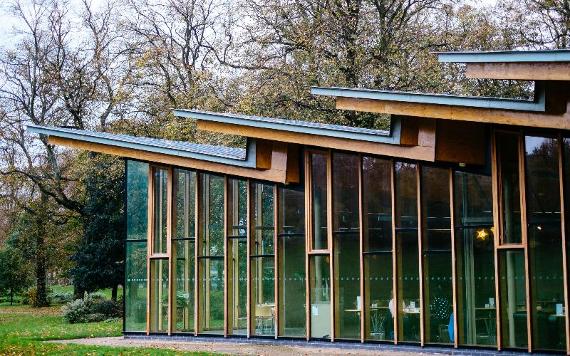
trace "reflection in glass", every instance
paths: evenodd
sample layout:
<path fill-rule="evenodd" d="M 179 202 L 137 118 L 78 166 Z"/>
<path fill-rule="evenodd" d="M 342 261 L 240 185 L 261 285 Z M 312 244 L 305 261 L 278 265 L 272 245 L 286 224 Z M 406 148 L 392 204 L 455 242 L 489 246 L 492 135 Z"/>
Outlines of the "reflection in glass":
<path fill-rule="evenodd" d="M 335 328 L 337 337 L 343 339 L 360 339 L 360 318 L 362 307 L 362 302 L 360 294 L 360 263 L 359 224 L 359 189 L 357 175 L 360 164 L 359 156 L 334 152 L 332 159 L 333 229 L 333 248 L 336 252 L 334 261 L 335 265 L 334 269 L 335 273 L 334 281 L 337 294 L 335 310 L 337 314 L 335 318 Z"/>
<path fill-rule="evenodd" d="M 147 295 L 147 245 L 146 241 L 136 242 L 135 241 L 126 243 L 125 276 L 126 280 L 125 289 L 125 331 L 138 332 L 146 331 Z"/>
<path fill-rule="evenodd" d="M 168 277 L 168 259 L 152 259 L 150 262 L 151 285 L 150 302 L 150 332 L 167 332 L 168 328 Z"/>
<path fill-rule="evenodd" d="M 195 206 L 196 172 L 174 169 L 174 190 L 175 208 L 174 210 L 175 234 L 172 241 L 172 255 L 174 259 L 172 274 L 173 281 L 174 311 L 173 330 L 176 332 L 194 332 L 194 301 L 195 279 Z"/>
<path fill-rule="evenodd" d="M 449 170 L 427 166 L 423 166 L 421 171 L 422 225 L 424 277 L 425 341 L 431 343 L 453 343 L 452 288 L 451 234 L 450 201 L 449 183 Z"/>
<path fill-rule="evenodd" d="M 328 214 L 327 209 L 327 155 L 316 153 L 310 153 L 311 173 L 311 181 L 312 223 L 312 248 L 315 250 L 326 249 L 328 248 L 327 231 L 327 218 Z"/>
<path fill-rule="evenodd" d="M 127 160 L 127 208 L 127 240 L 147 240 L 148 198 L 148 177 L 149 165 L 142 162 Z"/>
<path fill-rule="evenodd" d="M 499 185 L 502 210 L 500 218 L 502 227 L 502 243 L 521 243 L 522 239 L 521 234 L 520 192 L 519 181 L 519 163 L 518 154 L 519 136 L 516 134 L 496 132 L 497 161 L 500 180 Z"/>
<path fill-rule="evenodd" d="M 391 174 L 391 161 L 370 157 L 363 157 L 362 161 L 363 221 L 364 282 L 365 294 L 365 338 L 372 340 L 393 340 L 394 336 L 393 329 L 394 323 L 393 316 L 395 303 L 393 301 L 392 239 Z"/>
<path fill-rule="evenodd" d="M 418 240 L 418 232 L 416 168 L 416 164 L 400 162 L 395 162 L 396 229 L 398 286 L 398 301 L 397 305 L 398 321 L 398 329 L 399 340 L 413 342 L 420 342 L 420 316 L 419 283 Z"/>
<path fill-rule="evenodd" d="M 500 283 L 499 287 L 501 302 L 501 318 L 502 340 L 504 347 L 511 348 L 525 348 L 527 345 L 527 316 L 526 295 L 525 291 L 526 287 L 524 256 L 524 249 L 519 249 L 515 250 L 499 250 L 499 273 Z"/>
<path fill-rule="evenodd" d="M 527 224 L 528 228 L 531 298 L 532 304 L 532 316 L 533 349 L 542 350 L 565 350 L 565 328 L 562 251 L 560 204 L 560 187 L 558 163 L 558 140 L 550 138 L 526 136 L 525 140 Z"/>
<path fill-rule="evenodd" d="M 494 266 L 494 245 L 491 180 L 490 176 L 460 172 L 454 172 L 455 194 L 454 198 L 455 216 L 455 227 L 458 317 L 458 342 L 462 345 L 496 345 L 496 312 Z"/>
<path fill-rule="evenodd" d="M 306 298 L 305 292 L 306 288 L 305 281 L 305 226 L 304 191 L 281 187 L 279 187 L 279 219 L 278 242 L 279 274 L 278 278 L 279 302 L 279 336 L 296 337 L 304 337 L 306 333 L 306 316 L 305 312 Z"/>
<path fill-rule="evenodd" d="M 224 178 L 208 174 L 201 174 L 201 184 L 202 190 L 201 194 L 200 229 L 200 243 L 199 250 L 200 254 L 199 267 L 200 276 L 199 309 L 200 331 L 208 333 L 222 333 L 224 329 Z"/>
<path fill-rule="evenodd" d="M 310 257 L 310 302 L 311 329 L 310 338 L 316 338 L 329 339 L 331 332 L 331 297 L 330 260 L 329 255 L 314 255 Z"/>
<path fill-rule="evenodd" d="M 269 184 L 253 183 L 251 187 L 252 191 L 251 195 L 253 200 L 252 205 L 253 206 L 251 248 L 251 256 L 252 302 L 251 309 L 254 320 L 252 321 L 254 325 L 253 334 L 258 335 L 275 335 L 275 304 L 274 281 L 274 234 L 275 230 L 274 221 L 274 186 Z"/>
<path fill-rule="evenodd" d="M 154 168 L 154 215 L 153 253 L 167 253 L 167 203 L 167 180 L 168 172 L 164 169 Z"/>
<path fill-rule="evenodd" d="M 247 334 L 247 226 L 247 180 L 229 179 L 228 186 L 228 266 L 228 317 L 229 323 L 228 334 Z"/>

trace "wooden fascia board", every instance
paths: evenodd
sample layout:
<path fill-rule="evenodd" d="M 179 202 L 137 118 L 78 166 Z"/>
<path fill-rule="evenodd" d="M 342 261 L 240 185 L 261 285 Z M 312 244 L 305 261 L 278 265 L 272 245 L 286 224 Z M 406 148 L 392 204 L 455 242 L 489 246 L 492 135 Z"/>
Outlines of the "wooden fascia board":
<path fill-rule="evenodd" d="M 311 146 L 317 146 L 323 148 L 328 148 L 386 156 L 419 160 L 434 162 L 435 158 L 435 124 L 432 132 L 422 132 L 422 141 L 427 145 L 407 146 L 370 142 L 323 136 L 262 128 L 207 121 L 201 120 L 197 120 L 197 129 L 202 130 L 237 135 L 253 138 Z"/>
<path fill-rule="evenodd" d="M 271 155 L 271 168 L 261 170 L 235 166 L 183 157 L 145 151 L 115 146 L 87 142 L 54 136 L 50 136 L 47 141 L 51 144 L 86 150 L 140 160 L 188 168 L 249 178 L 269 181 L 279 183 L 298 183 L 300 176 L 287 172 L 288 150 L 287 144 L 281 144 L 277 143 L 273 145 Z"/>
<path fill-rule="evenodd" d="M 451 106 L 432 104 L 424 104 L 349 98 L 341 97 L 336 97 L 336 109 L 381 113 L 429 118 L 499 124 L 524 126 L 542 128 L 570 129 L 570 116 L 567 102 L 567 109 L 565 114 L 550 114 L 491 109 Z"/>
<path fill-rule="evenodd" d="M 469 78 L 494 79 L 517 80 L 529 80 L 533 81 L 537 80 L 554 81 L 570 81 L 570 62 L 561 63 L 468 63 L 466 66 L 466 76 Z"/>

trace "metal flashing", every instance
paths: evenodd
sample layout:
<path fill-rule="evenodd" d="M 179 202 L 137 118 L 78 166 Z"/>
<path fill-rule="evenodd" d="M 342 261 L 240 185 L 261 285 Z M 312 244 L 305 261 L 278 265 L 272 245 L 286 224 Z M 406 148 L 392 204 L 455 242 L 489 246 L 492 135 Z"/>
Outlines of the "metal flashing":
<path fill-rule="evenodd" d="M 30 132 L 45 135 L 110 146 L 118 147 L 163 154 L 199 160 L 236 166 L 247 168 L 256 168 L 256 145 L 255 140 L 248 140 L 246 149 L 185 142 L 144 137 L 139 137 L 127 135 L 59 127 L 51 127 L 35 125 L 29 125 L 25 128 Z"/>
<path fill-rule="evenodd" d="M 557 50 L 546 50 L 524 51 L 484 51 L 462 52 L 436 52 L 439 62 L 446 63 L 541 63 L 564 62 L 570 62 L 570 50 L 563 49 Z"/>

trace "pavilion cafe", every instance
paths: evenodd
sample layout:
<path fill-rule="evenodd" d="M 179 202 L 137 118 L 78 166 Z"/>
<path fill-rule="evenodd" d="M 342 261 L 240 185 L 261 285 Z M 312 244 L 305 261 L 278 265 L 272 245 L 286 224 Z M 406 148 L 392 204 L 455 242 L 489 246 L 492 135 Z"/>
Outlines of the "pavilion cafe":
<path fill-rule="evenodd" d="M 570 51 L 441 53 L 439 61 L 465 63 L 468 77 L 535 81 L 534 100 L 422 94 L 349 88 L 312 88 L 312 94 L 334 97 L 337 109 L 391 114 L 391 129 L 384 131 L 298 121 L 191 110 L 174 110 L 175 116 L 196 120 L 198 129 L 247 137 L 245 149 L 54 127 L 28 126 L 29 131 L 46 136 L 52 144 L 122 156 L 126 161 L 126 260 L 124 334 L 207 335 L 371 342 L 540 351 L 570 352 L 569 293 L 569 253 L 570 201 Z"/>

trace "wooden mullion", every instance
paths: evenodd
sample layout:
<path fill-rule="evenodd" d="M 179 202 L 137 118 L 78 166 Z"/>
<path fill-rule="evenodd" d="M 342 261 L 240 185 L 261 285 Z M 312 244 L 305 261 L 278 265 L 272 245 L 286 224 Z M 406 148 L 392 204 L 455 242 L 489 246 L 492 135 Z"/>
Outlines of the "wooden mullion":
<path fill-rule="evenodd" d="M 203 173 L 196 172 L 195 201 L 195 230 L 194 261 L 194 271 L 195 275 L 194 284 L 194 335 L 197 336 L 199 331 L 199 325 L 201 313 L 199 300 L 200 282 L 199 284 L 200 276 L 199 252 L 201 247 L 201 231 L 202 215 L 201 210 L 203 202 L 201 201 L 202 181 Z"/>
<path fill-rule="evenodd" d="M 251 227 L 252 218 L 251 217 L 252 211 L 251 182 L 248 178 L 247 183 L 247 201 L 246 208 L 247 206 L 246 219 L 246 232 L 247 236 L 246 249 L 246 269 L 247 277 L 246 284 L 247 282 L 246 305 L 247 327 L 247 333 L 246 331 L 247 339 L 251 337 L 252 322 L 251 305 L 252 301 L 251 290 L 252 285 L 251 282 L 251 247 L 252 241 L 251 237 L 252 231 L 255 231 Z"/>
<path fill-rule="evenodd" d="M 421 197 L 422 196 L 421 191 L 422 184 L 421 179 L 421 165 L 418 163 L 416 163 L 417 206 L 417 214 L 418 232 L 417 236 L 418 242 L 418 256 L 419 274 L 420 310 L 420 345 L 423 347 L 425 344 L 425 315 L 424 294 L 423 271 L 423 225 Z"/>
<path fill-rule="evenodd" d="M 149 335 L 150 334 L 151 292 L 151 279 L 150 256 L 152 255 L 153 247 L 153 239 L 154 221 L 153 217 L 154 207 L 154 168 L 149 165 L 148 176 L 148 194 L 147 199 L 148 199 L 147 222 L 147 242 L 147 294 L 146 317 L 146 334 Z"/>
<path fill-rule="evenodd" d="M 311 179 L 310 158 L 310 152 L 306 150 L 304 155 L 305 177 L 305 196 L 304 194 L 305 202 L 305 242 L 306 247 L 305 260 L 305 287 L 306 296 L 305 300 L 306 322 L 306 340 L 309 341 L 311 334 L 311 325 L 310 314 L 311 310 L 310 301 L 310 276 L 309 257 L 309 253 L 312 249 L 311 239 L 312 241 L 312 198 Z"/>
<path fill-rule="evenodd" d="M 330 277 L 331 281 L 330 285 L 331 291 L 330 290 L 331 302 L 330 300 L 331 308 L 331 342 L 335 342 L 336 332 L 336 321 L 335 323 L 336 312 L 335 314 L 337 295 L 336 297 L 337 290 L 335 280 L 335 270 L 334 265 L 336 261 L 334 257 L 333 222 L 333 207 L 332 184 L 332 154 L 330 150 L 327 153 L 327 171 L 326 173 L 327 189 L 327 246 L 329 250 L 330 261 L 329 265 L 330 269 Z"/>
<path fill-rule="evenodd" d="M 279 322 L 279 278 L 279 269 L 278 242 L 279 220 L 278 210 L 279 200 L 279 191 L 277 185 L 273 184 L 273 218 L 274 234 L 273 238 L 274 240 L 273 244 L 274 262 L 274 334 L 276 340 L 278 338 Z"/>
<path fill-rule="evenodd" d="M 396 203 L 395 170 L 395 161 L 391 159 L 390 168 L 391 203 L 391 213 L 392 219 L 391 223 L 392 235 L 392 282 L 394 310 L 393 321 L 394 333 L 393 331 L 394 338 L 393 343 L 398 345 L 398 330 L 399 326 L 398 317 L 399 310 L 398 293 L 398 279 L 397 256 L 396 225 Z"/>
<path fill-rule="evenodd" d="M 228 217 L 229 209 L 228 184 L 229 184 L 227 176 L 224 176 L 224 196 L 223 200 L 224 204 L 224 219 L 223 223 L 224 227 L 223 229 L 224 247 L 224 295 L 224 337 L 227 337 L 229 334 L 229 324 L 234 322 L 233 320 L 229 320 L 229 302 L 230 296 L 228 292 L 230 279 L 229 274 L 229 261 L 228 230 Z"/>
<path fill-rule="evenodd" d="M 498 248 L 502 239 L 502 231 L 501 220 L 502 208 L 499 183 L 499 176 L 500 168 L 498 164 L 496 142 L 496 134 L 494 130 L 491 133 L 491 166 L 493 206 L 494 236 L 495 289 L 496 307 L 496 338 L 497 348 L 500 352 L 502 348 L 501 311 L 500 287 L 499 283 L 500 279 L 499 272 L 499 265 Z"/>
<path fill-rule="evenodd" d="M 168 281 L 168 294 L 167 298 L 168 302 L 167 309 L 168 321 L 167 331 L 168 335 L 172 335 L 173 323 L 173 317 L 175 308 L 173 308 L 173 303 L 174 299 L 173 296 L 174 282 L 172 277 L 173 275 L 173 268 L 174 260 L 172 257 L 172 238 L 175 231 L 175 218 L 174 220 L 175 209 L 173 196 L 174 190 L 174 179 L 173 175 L 174 171 L 172 167 L 169 167 L 167 171 L 167 195 L 166 199 L 167 205 L 167 245 Z"/>
<path fill-rule="evenodd" d="M 531 289 L 529 256 L 528 237 L 527 212 L 526 205 L 526 173 L 525 169 L 526 165 L 524 136 L 519 131 L 518 136 L 518 151 L 519 173 L 520 204 L 521 216 L 521 223 L 522 243 L 524 247 L 525 267 L 525 273 L 526 281 L 525 285 L 526 289 L 527 328 L 528 352 L 532 352 L 533 347 L 532 342 L 532 309 L 530 288 Z"/>
<path fill-rule="evenodd" d="M 365 283 L 364 258 L 363 251 L 364 253 L 364 228 L 363 195 L 363 164 L 362 155 L 359 155 L 358 178 L 358 195 L 359 217 L 359 249 L 360 285 L 360 297 L 361 301 L 360 310 L 360 340 L 363 344 L 364 340 L 365 342 L 366 330 L 365 324 L 367 311 L 367 304 L 365 294 Z"/>
<path fill-rule="evenodd" d="M 453 312 L 453 322 L 454 338 L 453 343 L 455 348 L 459 347 L 458 346 L 458 310 L 457 306 L 458 302 L 457 277 L 457 268 L 456 253 L 457 245 L 456 247 L 455 224 L 455 210 L 454 193 L 455 189 L 454 178 L 454 171 L 451 169 L 449 169 L 449 186 L 450 208 L 451 242 L 452 272 L 452 293 L 453 306 L 452 304 Z"/>
<path fill-rule="evenodd" d="M 565 176 L 564 161 L 565 157 L 564 146 L 564 138 L 562 135 L 558 135 L 558 162 L 559 176 L 560 198 L 561 224 L 562 255 L 563 259 L 563 279 L 564 299 L 565 329 L 566 353 L 570 355 L 570 323 L 568 307 L 569 303 L 568 278 L 568 269 L 567 264 L 568 258 L 566 230 L 565 215 L 566 210 L 565 189 Z"/>

